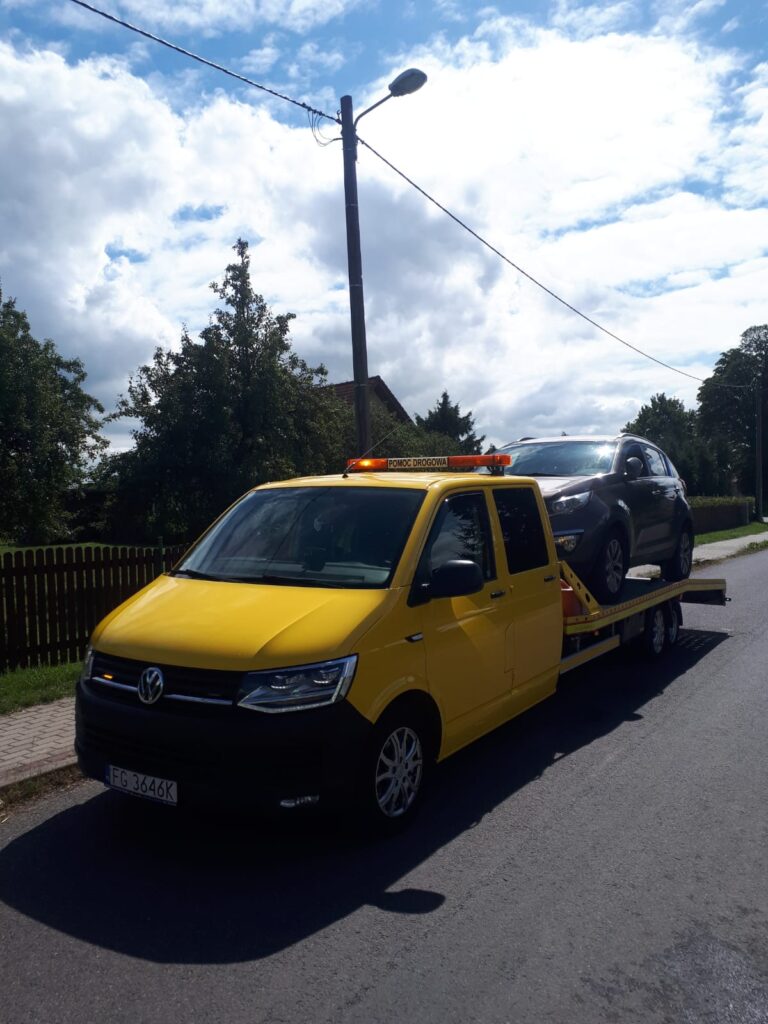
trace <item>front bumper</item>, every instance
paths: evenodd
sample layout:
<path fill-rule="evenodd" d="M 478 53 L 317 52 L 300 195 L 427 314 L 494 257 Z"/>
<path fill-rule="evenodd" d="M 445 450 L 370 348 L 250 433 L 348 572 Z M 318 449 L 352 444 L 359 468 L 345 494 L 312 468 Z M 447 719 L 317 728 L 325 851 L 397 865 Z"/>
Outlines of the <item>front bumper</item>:
<path fill-rule="evenodd" d="M 179 806 L 202 804 L 249 809 L 279 808 L 282 800 L 292 800 L 311 795 L 319 797 L 320 806 L 339 806 L 349 801 L 355 793 L 359 763 L 373 727 L 347 700 L 322 708 L 278 714 L 265 714 L 232 705 L 220 708 L 174 707 L 169 702 L 148 706 L 104 696 L 86 682 L 77 686 L 75 748 L 82 773 L 104 782 L 109 764 L 177 782 Z"/>

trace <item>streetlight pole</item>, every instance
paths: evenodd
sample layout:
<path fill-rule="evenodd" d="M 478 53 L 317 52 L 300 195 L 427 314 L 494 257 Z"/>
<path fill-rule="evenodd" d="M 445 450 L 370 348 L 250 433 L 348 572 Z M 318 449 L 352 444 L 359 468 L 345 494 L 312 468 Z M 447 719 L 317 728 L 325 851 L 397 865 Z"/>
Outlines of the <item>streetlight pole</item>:
<path fill-rule="evenodd" d="M 352 96 L 346 95 L 341 98 L 341 127 L 344 169 L 344 179 L 349 290 L 354 384 L 354 403 L 358 453 L 361 457 L 371 448 L 368 388 L 367 347 L 365 321 L 356 165 L 357 155 L 357 138 L 353 116 Z"/>
<path fill-rule="evenodd" d="M 756 472 L 755 487 L 755 513 L 758 521 L 762 521 L 763 517 L 763 456 L 762 452 L 763 446 L 763 386 L 758 386 L 755 393 L 756 403 L 756 463 L 755 468 Z"/>
<path fill-rule="evenodd" d="M 352 96 L 347 95 L 340 98 L 342 148 L 343 152 L 347 248 L 354 385 L 354 403 L 358 453 L 361 457 L 371 450 L 368 384 L 368 369 L 358 199 L 356 168 L 358 139 L 356 130 L 357 122 L 366 114 L 390 98 L 405 95 L 415 91 L 426 82 L 427 75 L 417 69 L 411 68 L 398 75 L 389 86 L 389 94 L 366 109 L 354 120 Z"/>

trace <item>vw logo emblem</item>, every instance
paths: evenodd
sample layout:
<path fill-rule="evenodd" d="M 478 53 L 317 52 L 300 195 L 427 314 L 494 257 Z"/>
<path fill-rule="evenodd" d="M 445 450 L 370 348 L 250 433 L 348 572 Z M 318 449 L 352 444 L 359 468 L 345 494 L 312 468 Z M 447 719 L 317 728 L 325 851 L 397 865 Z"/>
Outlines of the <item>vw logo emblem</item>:
<path fill-rule="evenodd" d="M 147 705 L 155 703 L 162 695 L 164 686 L 164 679 L 163 674 L 160 668 L 152 666 L 143 670 L 140 677 L 138 685 L 138 695 L 140 700 Z"/>

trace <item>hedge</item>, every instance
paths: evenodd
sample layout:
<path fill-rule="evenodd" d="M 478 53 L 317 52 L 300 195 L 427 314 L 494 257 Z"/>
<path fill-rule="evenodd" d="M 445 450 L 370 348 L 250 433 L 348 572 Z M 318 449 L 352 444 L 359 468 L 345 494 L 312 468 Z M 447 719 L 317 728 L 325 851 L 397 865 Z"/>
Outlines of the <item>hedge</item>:
<path fill-rule="evenodd" d="M 695 534 L 700 534 L 747 525 L 754 516 L 754 499 L 750 497 L 715 497 L 700 496 L 688 498 L 692 510 Z"/>

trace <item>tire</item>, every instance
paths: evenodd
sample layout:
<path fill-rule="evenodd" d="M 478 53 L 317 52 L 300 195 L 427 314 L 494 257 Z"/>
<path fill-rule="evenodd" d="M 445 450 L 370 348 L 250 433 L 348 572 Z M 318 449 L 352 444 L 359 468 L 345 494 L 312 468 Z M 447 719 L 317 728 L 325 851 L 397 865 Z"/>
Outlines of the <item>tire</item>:
<path fill-rule="evenodd" d="M 669 601 L 665 608 L 666 636 L 666 642 L 668 647 L 673 647 L 678 641 L 682 624 L 682 613 L 678 601 Z"/>
<path fill-rule="evenodd" d="M 590 576 L 589 583 L 592 593 L 600 603 L 617 601 L 621 592 L 628 567 L 628 556 L 626 543 L 620 531 L 613 529 L 606 537 L 600 549 L 595 566 Z"/>
<path fill-rule="evenodd" d="M 690 575 L 692 564 L 693 542 L 693 533 L 689 525 L 685 525 L 682 529 L 672 558 L 664 562 L 660 566 L 663 578 L 672 582 L 687 579 Z"/>
<path fill-rule="evenodd" d="M 667 645 L 667 616 L 665 607 L 660 604 L 646 612 L 646 621 L 642 641 L 643 647 L 647 657 L 655 659 L 661 656 Z"/>
<path fill-rule="evenodd" d="M 425 784 L 434 760 L 433 747 L 429 731 L 421 717 L 404 707 L 384 714 L 376 726 L 364 762 L 361 778 L 360 804 L 365 824 L 376 833 L 393 833 L 408 825 L 417 812 L 422 800 Z"/>

